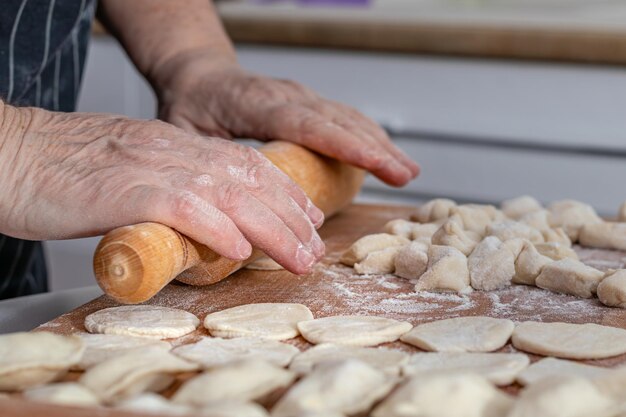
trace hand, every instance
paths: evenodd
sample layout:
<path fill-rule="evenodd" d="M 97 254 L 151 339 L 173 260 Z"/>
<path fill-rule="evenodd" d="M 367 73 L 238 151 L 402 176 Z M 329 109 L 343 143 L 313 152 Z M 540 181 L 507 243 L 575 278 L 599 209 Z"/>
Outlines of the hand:
<path fill-rule="evenodd" d="M 275 139 L 295 142 L 321 153 L 368 170 L 387 183 L 398 186 L 403 185 L 418 175 L 419 167 L 402 151 L 393 144 L 386 133 L 375 122 L 348 106 L 322 98 L 310 90 L 295 82 L 271 79 L 246 72 L 231 61 L 221 65 L 195 56 L 187 62 L 166 66 L 161 77 L 160 94 L 160 118 L 188 131 L 224 137 L 240 137 L 264 140 Z"/>
<path fill-rule="evenodd" d="M 0 103 L 0 232 L 24 239 L 61 239 L 100 234 L 120 226 L 148 221 L 159 222 L 174 228 L 229 258 L 244 259 L 251 255 L 251 244 L 262 250 L 293 273 L 307 273 L 324 252 L 324 246 L 315 229 L 323 222 L 323 213 L 312 205 L 301 189 L 256 150 L 222 139 L 197 136 L 160 121 L 141 121 L 103 114 L 62 114 L 36 109 L 5 106 Z"/>

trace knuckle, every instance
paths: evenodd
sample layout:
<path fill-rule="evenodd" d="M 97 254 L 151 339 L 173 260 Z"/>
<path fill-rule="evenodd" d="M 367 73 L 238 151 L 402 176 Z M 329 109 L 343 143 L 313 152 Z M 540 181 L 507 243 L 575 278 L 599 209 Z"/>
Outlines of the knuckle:
<path fill-rule="evenodd" d="M 200 197 L 190 192 L 182 192 L 169 196 L 169 201 L 170 213 L 175 219 L 182 220 L 188 220 L 193 218 L 196 214 L 198 210 L 198 205 L 200 201 Z"/>
<path fill-rule="evenodd" d="M 248 198 L 247 192 L 240 184 L 232 183 L 226 183 L 228 184 L 223 184 L 218 187 L 218 199 L 220 208 L 225 212 L 230 213 L 238 210 L 244 206 Z"/>

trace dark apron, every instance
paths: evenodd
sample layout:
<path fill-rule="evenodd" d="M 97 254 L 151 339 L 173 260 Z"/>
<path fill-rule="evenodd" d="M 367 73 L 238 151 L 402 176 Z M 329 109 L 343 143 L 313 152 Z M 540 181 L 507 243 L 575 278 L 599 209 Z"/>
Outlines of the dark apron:
<path fill-rule="evenodd" d="M 0 98 L 11 104 L 21 106 L 34 106 L 56 111 L 74 111 L 82 77 L 91 25 L 97 0 L 0 0 Z M 0 299 L 43 292 L 48 290 L 45 260 L 41 242 L 25 241 L 0 234 Z"/>

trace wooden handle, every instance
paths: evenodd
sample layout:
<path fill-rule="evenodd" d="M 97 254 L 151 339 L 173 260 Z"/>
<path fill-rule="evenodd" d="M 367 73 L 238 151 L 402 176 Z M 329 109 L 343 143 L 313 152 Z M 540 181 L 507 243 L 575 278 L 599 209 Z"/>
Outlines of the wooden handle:
<path fill-rule="evenodd" d="M 218 282 L 262 255 L 260 251 L 254 250 L 252 256 L 244 261 L 233 261 L 220 255 L 169 227 L 158 223 L 142 223 L 116 229 L 106 234 L 100 242 L 95 252 L 93 262 L 96 280 L 105 293 L 122 303 L 133 304 L 149 300 L 174 278 L 192 285 L 205 285 Z M 360 189 L 364 176 L 363 171 L 315 153 L 292 143 L 282 142 L 273 142 L 261 147 L 260 151 L 304 190 L 314 203 L 329 217 L 349 204 Z"/>

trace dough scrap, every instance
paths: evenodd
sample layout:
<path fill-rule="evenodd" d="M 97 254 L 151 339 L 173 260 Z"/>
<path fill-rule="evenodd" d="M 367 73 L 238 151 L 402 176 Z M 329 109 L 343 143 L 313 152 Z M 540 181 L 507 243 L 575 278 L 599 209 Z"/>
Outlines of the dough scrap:
<path fill-rule="evenodd" d="M 530 385 L 548 377 L 561 376 L 583 377 L 588 379 L 592 379 L 610 374 L 614 370 L 602 367 L 589 365 L 583 363 L 555 358 L 549 357 L 535 362 L 518 374 L 516 381 L 522 385 Z"/>
<path fill-rule="evenodd" d="M 208 329 L 210 334 L 215 337 L 231 338 L 236 337 L 255 337 L 264 339 L 279 340 L 294 338 L 299 334 L 296 324 L 301 321 L 314 319 L 311 312 L 305 305 L 290 303 L 260 303 L 243 305 L 208 314 L 204 320 L 204 327 Z"/>
<path fill-rule="evenodd" d="M 594 209 L 590 205 L 574 200 L 562 200 L 551 203 L 548 208 L 550 212 L 550 225 L 553 227 L 559 227 L 563 228 L 572 242 L 578 241 L 580 230 L 585 224 L 599 223 L 603 222 Z"/>
<path fill-rule="evenodd" d="M 354 264 L 354 270 L 359 274 L 389 274 L 394 272 L 395 268 L 395 260 L 396 256 L 402 247 L 400 246 L 393 246 L 377 251 L 371 252 L 360 262 Z"/>
<path fill-rule="evenodd" d="M 81 376 L 79 382 L 97 395 L 100 400 L 106 403 L 114 403 L 134 396 L 145 391 L 159 391 L 166 388 L 173 382 L 175 374 L 182 372 L 193 371 L 197 369 L 197 365 L 183 360 L 160 348 L 148 347 L 140 350 L 135 350 L 126 354 L 113 358 L 92 367 Z"/>
<path fill-rule="evenodd" d="M 583 246 L 596 248 L 620 250 L 625 251 L 626 249 L 626 223 L 606 222 L 586 224 L 581 228 L 579 238 L 579 243 Z"/>
<path fill-rule="evenodd" d="M 486 229 L 486 236 L 494 236 L 504 242 L 512 239 L 519 238 L 527 240 L 533 243 L 540 243 L 544 242 L 544 238 L 541 232 L 523 223 L 511 220 L 507 220 L 489 224 Z"/>
<path fill-rule="evenodd" d="M 331 361 L 353 359 L 359 360 L 374 368 L 382 371 L 389 375 L 399 376 L 401 366 L 407 363 L 409 359 L 409 354 L 397 350 L 382 348 L 361 347 L 336 345 L 328 343 L 324 343 L 312 347 L 296 356 L 289 367 L 289 369 L 299 374 L 303 374 L 310 373 L 318 364 Z"/>
<path fill-rule="evenodd" d="M 481 376 L 469 374 L 433 374 L 429 375 L 420 375 L 412 378 L 381 403 L 372 413 L 372 417 L 407 417 L 411 416 L 430 417 L 500 417 L 506 415 L 513 402 L 512 398 L 499 390 Z"/>
<path fill-rule="evenodd" d="M 402 370 L 404 375 L 411 376 L 426 373 L 468 373 L 480 375 L 496 385 L 505 386 L 514 382 L 518 374 L 528 366 L 530 361 L 527 355 L 519 353 L 484 353 L 462 352 L 415 353 Z"/>
<path fill-rule="evenodd" d="M 233 362 L 203 373 L 185 382 L 177 391 L 172 398 L 173 403 L 184 404 L 200 407 L 223 401 L 250 401 L 262 399 L 272 392 L 290 386 L 297 374 L 258 359 L 249 359 L 244 361 Z"/>
<path fill-rule="evenodd" d="M 500 349 L 507 343 L 513 332 L 515 325 L 511 320 L 477 316 L 471 317 L 460 317 L 435 321 L 415 326 L 412 330 L 401 337 L 401 341 L 415 346 L 423 350 L 439 352 L 490 352 Z"/>
<path fill-rule="evenodd" d="M 543 207 L 540 202 L 531 196 L 525 195 L 503 201 L 500 206 L 503 213 L 508 217 L 514 220 L 517 220 L 531 213 L 543 210 Z"/>
<path fill-rule="evenodd" d="M 206 417 L 268 417 L 269 415 L 265 409 L 256 403 L 248 402 L 233 401 L 231 402 L 220 402 L 206 406 L 199 410 L 201 416 Z"/>
<path fill-rule="evenodd" d="M 161 339 L 176 338 L 192 332 L 197 328 L 200 322 L 196 316 L 183 310 L 165 307 L 146 305 L 126 305 L 103 309 L 90 314 L 85 318 L 84 327 L 91 333 L 114 334 Z"/>
<path fill-rule="evenodd" d="M 570 258 L 552 262 L 544 266 L 535 282 L 538 287 L 556 292 L 573 295 L 583 298 L 591 298 L 596 292 L 598 285 L 604 276 L 604 273 L 573 259 L 568 259 Z"/>
<path fill-rule="evenodd" d="M 536 279 L 541 272 L 544 266 L 554 261 L 546 256 L 541 255 L 533 244 L 527 241 L 524 245 L 522 250 L 515 263 L 515 274 L 512 280 L 512 283 L 528 285 L 536 285 Z"/>
<path fill-rule="evenodd" d="M 189 415 L 195 412 L 193 408 L 185 405 L 175 404 L 159 394 L 151 393 L 144 393 L 137 396 L 121 401 L 115 405 L 115 409 L 133 412 L 137 412 L 151 414 L 176 415 Z"/>
<path fill-rule="evenodd" d="M 414 241 L 400 249 L 395 258 L 394 263 L 395 275 L 404 278 L 417 280 L 423 275 L 427 268 L 428 264 L 428 246 L 421 242 Z"/>
<path fill-rule="evenodd" d="M 8 334 L 0 335 L 0 391 L 17 391 L 54 381 L 64 376 L 71 367 L 79 362 L 84 350 L 83 341 L 77 336 L 64 336 L 48 332 L 19 332 Z"/>
<path fill-rule="evenodd" d="M 388 248 L 394 246 L 402 246 L 409 243 L 409 240 L 405 237 L 393 235 L 385 233 L 378 233 L 364 236 L 354 242 L 346 252 L 344 252 L 340 259 L 340 262 L 348 266 L 352 266 L 361 261 L 371 252 Z"/>
<path fill-rule="evenodd" d="M 490 291 L 503 288 L 511 285 L 511 281 L 515 274 L 515 258 L 513 253 L 509 249 L 501 240 L 494 236 L 488 236 L 481 242 L 476 247 L 472 253 L 468 258 L 468 263 L 471 287 L 478 290 Z"/>
<path fill-rule="evenodd" d="M 279 264 L 271 258 L 267 256 L 262 257 L 257 259 L 244 267 L 249 270 L 273 271 L 280 270 L 284 270 L 284 267 Z"/>
<path fill-rule="evenodd" d="M 330 343 L 353 346 L 373 346 L 398 340 L 404 334 L 411 330 L 412 326 L 409 322 L 403 322 L 383 317 L 367 316 L 347 316 L 334 316 L 299 322 L 297 326 L 303 337 L 312 344 Z"/>
<path fill-rule="evenodd" d="M 266 361 L 276 366 L 284 367 L 288 365 L 296 355 L 300 353 L 299 349 L 291 345 L 272 340 L 244 337 L 231 339 L 227 339 L 212 337 L 203 337 L 197 342 L 180 346 L 172 350 L 172 353 L 184 359 L 198 364 L 205 369 L 208 369 L 227 364 L 235 361 L 253 359 L 262 360 Z"/>
<path fill-rule="evenodd" d="M 594 323 L 578 324 L 555 322 L 551 323 L 531 322 L 524 322 L 517 325 L 512 336 L 512 342 L 514 347 L 520 350 L 541 355 L 570 359 L 602 359 L 626 353 L 626 330 L 619 328 L 599 325 Z"/>
<path fill-rule="evenodd" d="M 604 305 L 615 307 L 626 308 L 626 270 L 610 271 L 600 283 L 597 288 L 597 296 Z"/>
<path fill-rule="evenodd" d="M 459 293 L 466 293 L 471 292 L 469 271 L 467 258 L 458 249 L 446 246 L 432 245 L 428 251 L 428 267 L 426 271 L 420 278 L 415 286 L 415 291 L 451 291 Z"/>
<path fill-rule="evenodd" d="M 338 412 L 351 415 L 367 411 L 377 401 L 385 396 L 392 389 L 396 379 L 358 360 L 350 359 L 350 360 L 328 362 L 322 363 L 290 389 L 278 402 L 273 408 L 271 413 L 272 417 L 290 417 L 299 415 L 309 412 L 327 413 Z"/>
<path fill-rule="evenodd" d="M 24 397 L 31 401 L 43 402 L 66 405 L 83 406 L 96 406 L 100 404 L 99 400 L 93 393 L 83 386 L 74 382 L 62 382 L 31 388 L 23 392 Z"/>
<path fill-rule="evenodd" d="M 564 259 L 571 259 L 578 260 L 579 258 L 576 252 L 569 246 L 561 243 L 555 242 L 547 242 L 543 243 L 535 244 L 535 247 L 540 254 L 556 261 Z"/>
<path fill-rule="evenodd" d="M 431 241 L 433 245 L 448 246 L 456 248 L 466 256 L 470 254 L 478 243 L 480 238 L 476 233 L 464 230 L 461 224 L 453 219 L 448 219 L 437 231 L 432 237 Z"/>
<path fill-rule="evenodd" d="M 492 205 L 466 204 L 454 207 L 450 211 L 450 217 L 457 215 L 460 219 L 465 230 L 469 230 L 479 234 L 481 236 L 485 234 L 487 226 L 493 222 L 494 222 L 506 219 L 505 215 Z"/>
<path fill-rule="evenodd" d="M 440 198 L 438 199 L 434 199 L 427 202 L 416 209 L 414 213 L 409 217 L 413 220 L 422 223 L 427 223 L 446 218 L 450 216 L 450 210 L 457 205 L 453 200 Z"/>
<path fill-rule="evenodd" d="M 171 349 L 171 344 L 165 341 L 152 339 L 143 337 L 138 337 L 115 334 L 101 334 L 81 333 L 77 335 L 82 339 L 85 346 L 85 350 L 80 361 L 73 369 L 84 370 L 111 358 L 116 357 L 129 352 L 135 349 L 140 349 L 149 346 L 153 346 L 160 347 L 166 351 Z"/>

